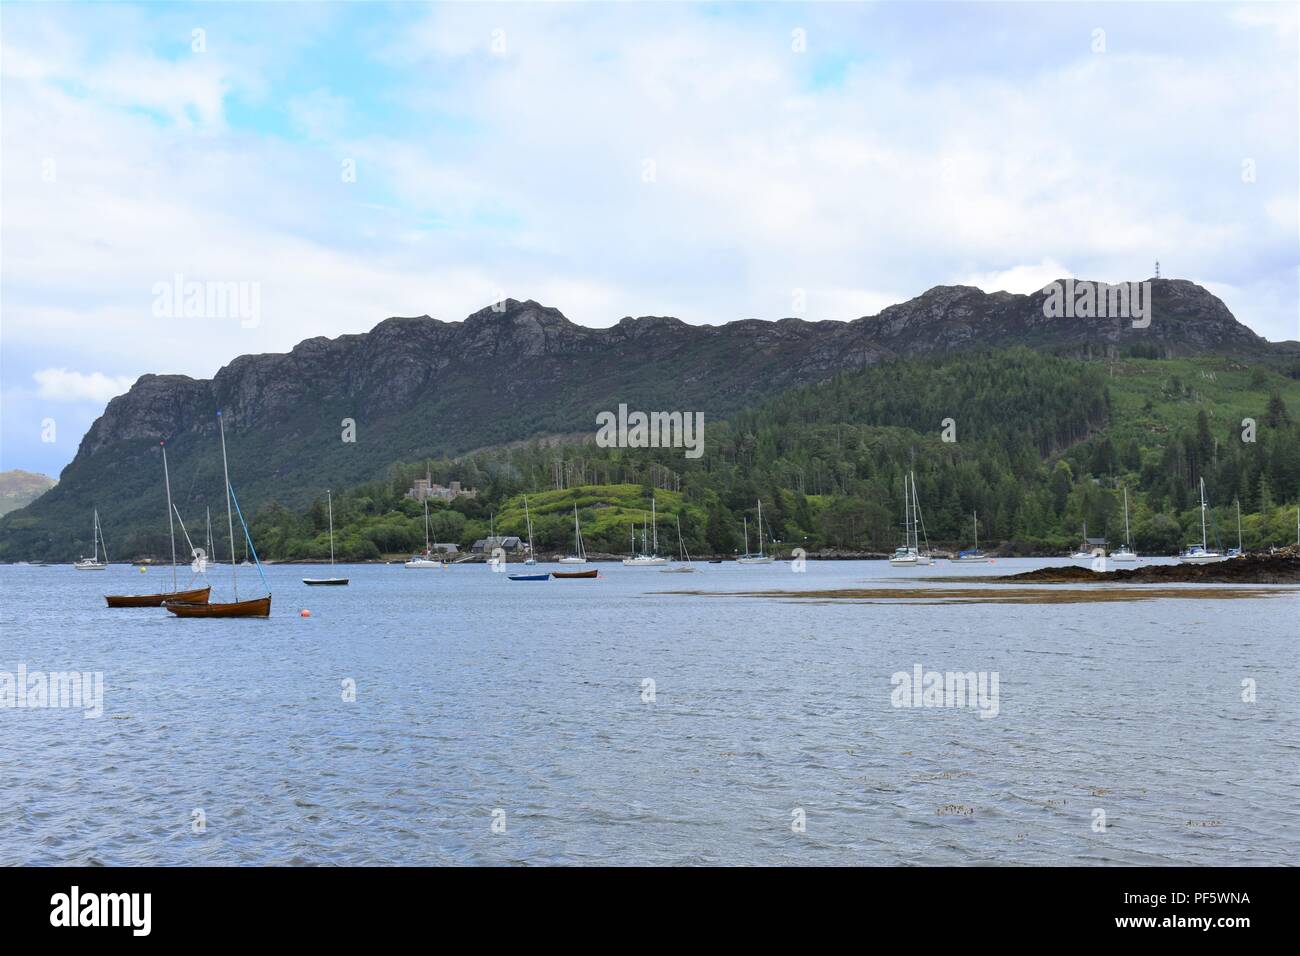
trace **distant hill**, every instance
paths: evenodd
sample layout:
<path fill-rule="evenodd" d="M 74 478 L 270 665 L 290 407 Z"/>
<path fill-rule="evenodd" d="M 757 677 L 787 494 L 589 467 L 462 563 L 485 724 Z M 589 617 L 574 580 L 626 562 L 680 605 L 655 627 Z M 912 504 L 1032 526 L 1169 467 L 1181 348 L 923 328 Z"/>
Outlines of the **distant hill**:
<path fill-rule="evenodd" d="M 299 508 L 326 487 L 346 487 L 381 476 L 392 462 L 458 454 L 538 436 L 594 432 L 596 414 L 627 403 L 631 409 L 704 411 L 709 422 L 735 414 L 790 388 L 827 381 L 836 374 L 895 359 L 1027 345 L 1044 352 L 1087 357 L 1138 354 L 1151 359 L 1224 353 L 1254 361 L 1295 361 L 1295 352 L 1272 346 L 1236 320 L 1220 299 L 1199 286 L 1182 280 L 1152 280 L 1153 313 L 1149 327 L 1137 329 L 1118 318 L 1047 318 L 1043 293 L 1027 296 L 948 285 L 855 321 L 748 320 L 702 327 L 665 317 L 626 318 L 606 330 L 579 326 L 536 302 L 510 300 L 453 323 L 424 317 L 387 319 L 367 334 L 305 340 L 288 353 L 240 356 L 207 381 L 172 375 L 145 375 L 92 425 L 56 488 L 31 506 L 0 519 L 0 560 L 73 557 L 91 508 L 98 507 L 107 533 L 128 552 L 144 543 L 165 519 L 158 442 L 166 439 L 174 498 L 186 516 L 223 503 L 216 409 L 224 409 L 234 485 L 247 512 L 274 500 Z M 342 441 L 345 418 L 355 423 L 355 442 Z"/>
<path fill-rule="evenodd" d="M 57 480 L 45 475 L 21 470 L 0 471 L 0 516 L 24 507 L 29 504 L 57 484 Z"/>

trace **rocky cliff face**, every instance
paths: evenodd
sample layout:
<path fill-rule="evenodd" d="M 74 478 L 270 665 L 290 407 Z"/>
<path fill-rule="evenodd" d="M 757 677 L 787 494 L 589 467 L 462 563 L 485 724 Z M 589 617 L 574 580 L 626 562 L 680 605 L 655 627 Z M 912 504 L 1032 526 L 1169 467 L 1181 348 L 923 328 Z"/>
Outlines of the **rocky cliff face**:
<path fill-rule="evenodd" d="M 643 410 L 703 410 L 711 421 L 777 391 L 896 356 L 1020 345 L 1097 354 L 1138 345 L 1160 356 L 1205 352 L 1260 353 L 1269 345 L 1236 320 L 1220 300 L 1196 284 L 1174 280 L 1152 281 L 1153 319 L 1145 330 L 1115 318 L 1047 318 L 1043 295 L 986 294 L 972 287 L 938 287 L 875 315 L 848 322 L 740 321 L 718 326 L 694 326 L 669 317 L 626 318 L 609 329 L 592 329 L 570 323 L 560 312 L 531 301 L 508 300 L 500 311 L 488 307 L 457 323 L 424 317 L 387 319 L 365 334 L 308 339 L 286 354 L 246 355 L 234 360 L 209 381 L 179 376 L 144 375 L 126 395 L 115 398 L 91 428 L 57 486 L 35 503 L 0 520 L 0 559 L 69 556 L 90 508 L 99 507 L 106 529 L 122 532 L 161 521 L 159 441 L 167 440 L 174 494 L 182 507 L 222 501 L 215 411 L 223 409 L 234 462 L 233 479 L 248 507 L 274 497 L 294 504 L 330 485 L 339 487 L 377 476 L 390 462 L 463 451 L 548 433 L 594 430 L 595 414 L 624 402 Z M 356 442 L 342 441 L 343 419 L 356 422 Z"/>

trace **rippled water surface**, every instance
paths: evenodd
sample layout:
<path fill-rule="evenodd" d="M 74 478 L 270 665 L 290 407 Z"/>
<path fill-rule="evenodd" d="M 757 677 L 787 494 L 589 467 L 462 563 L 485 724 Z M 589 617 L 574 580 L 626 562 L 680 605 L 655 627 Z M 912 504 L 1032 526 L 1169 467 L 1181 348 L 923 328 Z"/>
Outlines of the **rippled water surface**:
<path fill-rule="evenodd" d="M 0 669 L 103 671 L 104 717 L 86 720 L 79 710 L 0 709 L 0 864 L 323 864 L 446 863 L 783 864 L 1283 864 L 1300 860 L 1300 657 L 1297 653 L 1297 594 L 1218 601 L 1162 599 L 1092 605 L 863 603 L 661 593 L 685 588 L 712 591 L 840 588 L 1022 570 L 1033 562 L 903 571 L 881 562 L 811 562 L 803 575 L 787 566 L 704 565 L 690 576 L 601 564 L 598 581 L 511 582 L 479 565 L 432 571 L 389 566 L 346 566 L 349 588 L 305 588 L 300 579 L 321 569 L 270 567 L 275 606 L 270 620 L 180 621 L 161 609 L 107 610 L 101 593 L 157 589 L 167 573 L 116 566 L 99 574 L 52 567 L 0 567 Z M 998 672 L 998 715 L 986 720 L 971 708 L 894 708 L 890 676 L 919 664 L 926 670 Z M 1255 681 L 1256 702 L 1242 702 L 1244 679 Z M 344 680 L 356 680 L 356 702 L 343 701 Z M 202 810 L 207 831 L 193 833 L 194 810 Z M 229 571 L 212 574 L 220 593 Z"/>

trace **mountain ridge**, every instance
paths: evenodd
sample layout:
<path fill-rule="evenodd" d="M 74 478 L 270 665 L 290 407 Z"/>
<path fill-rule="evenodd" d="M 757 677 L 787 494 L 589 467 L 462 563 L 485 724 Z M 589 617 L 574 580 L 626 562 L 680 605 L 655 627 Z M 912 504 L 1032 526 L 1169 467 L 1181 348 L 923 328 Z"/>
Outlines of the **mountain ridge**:
<path fill-rule="evenodd" d="M 856 320 L 746 319 L 715 325 L 693 325 L 671 316 L 625 317 L 607 329 L 576 325 L 555 308 L 512 298 L 453 323 L 427 316 L 388 317 L 364 333 L 304 339 L 287 352 L 238 356 L 209 379 L 148 373 L 110 403 L 86 434 L 57 486 L 31 505 L 0 520 L 0 559 L 70 552 L 84 512 L 97 505 L 106 522 L 132 527 L 157 519 L 150 512 L 158 441 L 167 440 L 175 495 L 180 503 L 221 499 L 215 411 L 222 408 L 232 449 L 232 479 L 248 502 L 272 497 L 299 503 L 319 488 L 369 480 L 394 461 L 444 456 L 539 435 L 594 429 L 595 414 L 624 402 L 633 408 L 702 410 L 711 420 L 738 412 L 764 396 L 894 358 L 1019 345 L 1096 356 L 1137 347 L 1159 357 L 1216 352 L 1265 357 L 1274 347 L 1240 323 L 1215 295 L 1189 281 L 1153 279 L 1151 327 L 1139 330 L 1119 318 L 1049 319 L 1043 307 L 1045 294 L 986 293 L 970 286 L 940 286 Z M 356 441 L 343 441 L 344 420 L 355 422 Z"/>

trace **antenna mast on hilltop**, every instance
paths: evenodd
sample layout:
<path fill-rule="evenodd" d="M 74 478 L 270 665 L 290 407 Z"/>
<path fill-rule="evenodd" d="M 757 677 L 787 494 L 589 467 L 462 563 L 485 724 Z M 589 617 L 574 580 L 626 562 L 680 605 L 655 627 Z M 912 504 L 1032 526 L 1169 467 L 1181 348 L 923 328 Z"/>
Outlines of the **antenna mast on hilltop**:
<path fill-rule="evenodd" d="M 1160 277 L 1160 265 L 1158 260 L 1156 260 L 1155 265 L 1155 269 L 1154 278 L 1159 279 Z"/>

